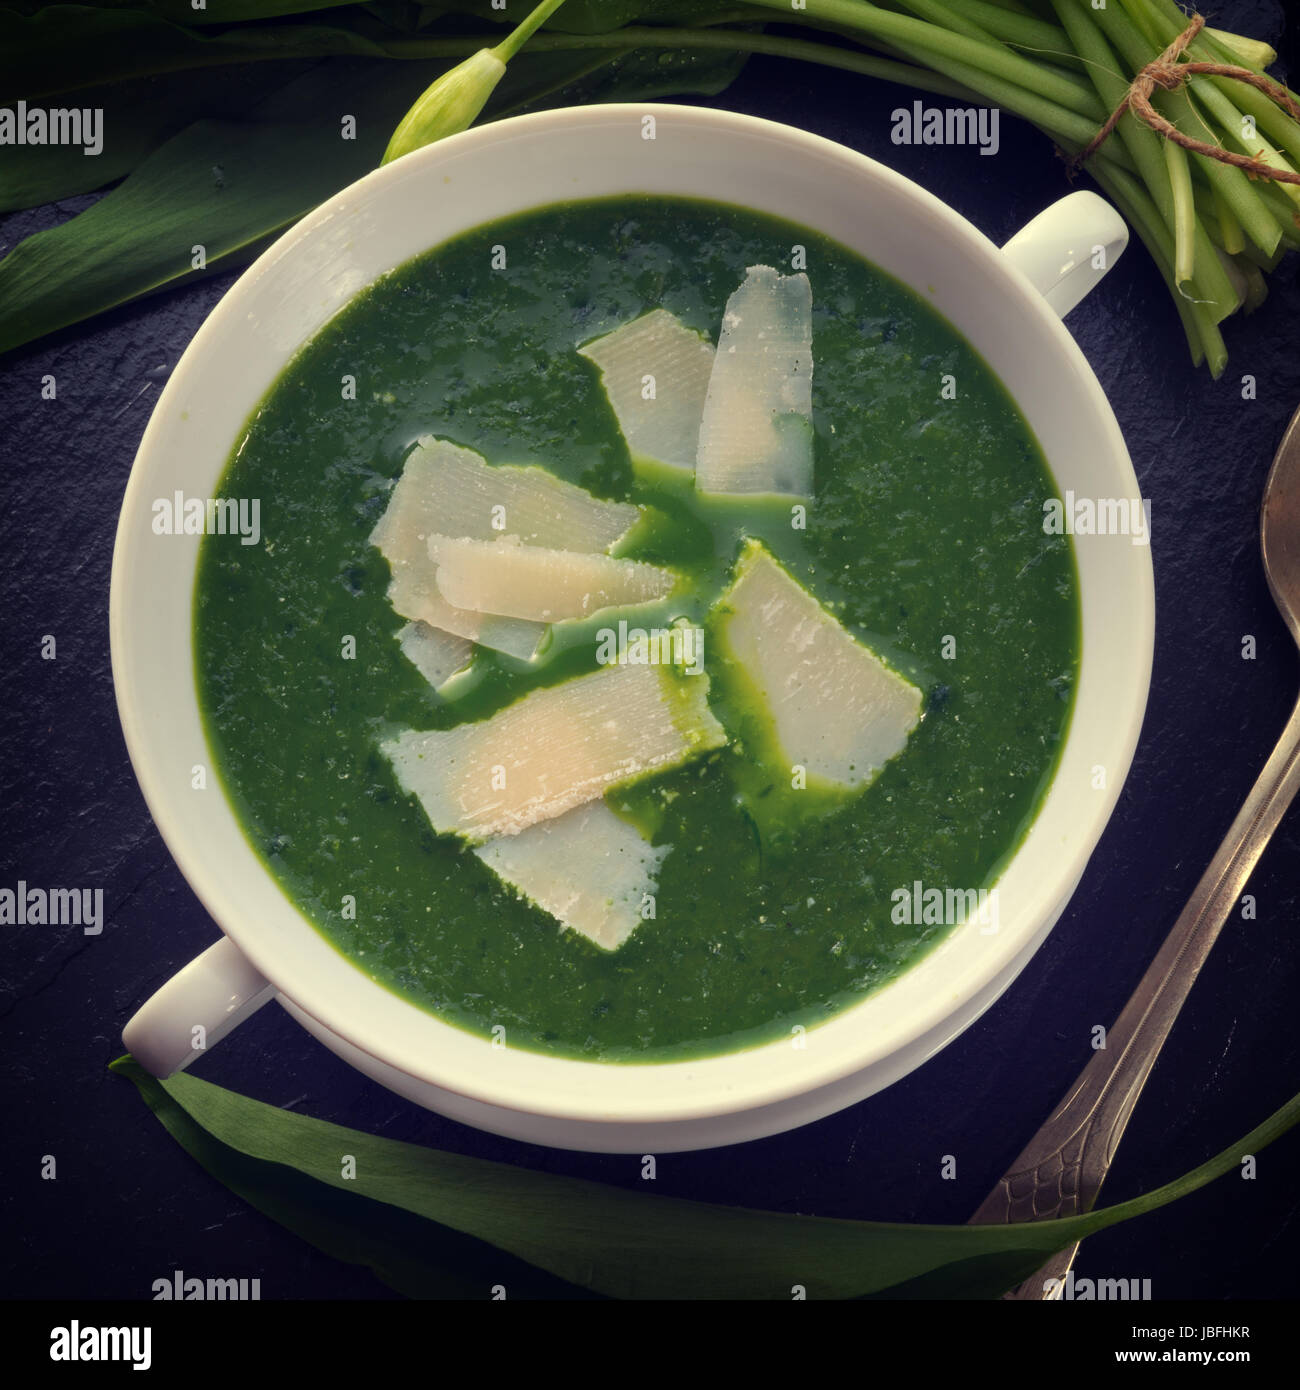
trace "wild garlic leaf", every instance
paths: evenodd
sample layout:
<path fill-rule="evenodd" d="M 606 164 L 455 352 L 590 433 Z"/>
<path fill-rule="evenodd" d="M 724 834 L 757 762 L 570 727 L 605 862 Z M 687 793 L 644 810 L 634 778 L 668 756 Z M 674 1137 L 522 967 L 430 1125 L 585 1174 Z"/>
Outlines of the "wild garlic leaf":
<path fill-rule="evenodd" d="M 577 33 L 594 33 L 609 32 L 637 22 L 645 22 L 679 26 L 707 24 L 721 17 L 734 15 L 742 6 L 735 3 L 723 4 L 716 0 L 567 0 L 546 26 L 552 30 Z M 460 7 L 487 17 L 491 13 L 489 0 L 472 0 Z"/>
<path fill-rule="evenodd" d="M 369 1267 L 380 1280 L 410 1298 L 441 1299 L 488 1298 L 493 1283 L 506 1283 L 511 1298 L 586 1299 L 597 1297 L 478 1241 L 386 1202 L 374 1201 L 350 1181 L 335 1189 L 302 1175 L 296 1168 L 253 1158 L 220 1140 L 202 1126 L 156 1082 L 127 1057 L 112 1066 L 135 1081 L 160 1122 L 209 1175 L 252 1206 L 332 1258 Z"/>
<path fill-rule="evenodd" d="M 26 238 L 0 261 L 0 352 L 142 296 L 251 259 L 267 240 L 378 163 L 391 132 L 416 97 L 448 63 L 342 60 L 321 63 L 256 106 L 241 121 L 196 121 L 156 149 L 118 186 L 82 213 L 59 226 Z M 744 64 L 744 56 L 721 52 L 658 55 L 653 53 L 525 52 L 514 58 L 485 112 L 485 121 L 545 106 L 722 91 Z M 295 120 L 292 113 L 326 110 L 356 115 L 356 140 L 342 140 L 337 115 Z M 193 270 L 195 244 L 204 246 L 208 271 Z"/>
<path fill-rule="evenodd" d="M 192 0 L 91 0 L 96 8 L 139 10 L 194 27 L 280 18 L 304 13 L 353 7 L 357 0 L 206 0 L 202 9 L 196 9 Z"/>
<path fill-rule="evenodd" d="M 252 62 L 332 56 L 385 57 L 394 33 L 360 13 L 347 25 L 295 22 L 246 25 L 216 32 L 187 26 L 139 10 L 55 5 L 28 15 L 0 8 L 0 104 L 12 105 L 19 96 L 30 102 L 115 81 Z"/>
<path fill-rule="evenodd" d="M 77 92 L 70 104 L 104 111 L 103 148 L 99 154 L 87 157 L 81 144 L 14 145 L 6 147 L 0 163 L 0 213 L 34 207 L 102 188 L 128 175 L 155 150 L 197 119 L 242 119 L 272 92 L 287 87 L 315 64 L 308 62 L 267 62 L 110 84 Z"/>
<path fill-rule="evenodd" d="M 356 140 L 341 139 L 339 119 L 202 121 L 192 124 L 149 156 L 123 183 L 70 221 L 24 239 L 0 263 L 0 352 L 184 278 L 196 268 L 198 246 L 208 264 L 244 249 L 285 227 L 376 164 L 394 124 L 432 76 L 429 65 L 411 64 L 394 73 L 387 65 L 362 64 L 360 68 L 322 65 L 294 83 L 308 112 L 327 102 L 331 109 L 356 115 Z"/>
<path fill-rule="evenodd" d="M 412 1295 L 454 1277 L 452 1262 L 472 1258 L 470 1245 L 453 1252 L 444 1242 L 448 1229 L 505 1253 L 474 1264 L 493 1283 L 509 1284 L 509 1276 L 494 1277 L 495 1259 L 511 1256 L 567 1284 L 616 1298 L 789 1299 L 798 1285 L 812 1298 L 994 1298 L 1033 1274 L 1048 1256 L 1079 1238 L 1162 1206 L 1236 1168 L 1245 1152 L 1255 1154 L 1300 1120 L 1299 1095 L 1240 1141 L 1184 1176 L 1127 1202 L 1065 1220 L 994 1226 L 907 1225 L 798 1216 L 657 1196 L 384 1139 L 258 1102 L 182 1073 L 160 1082 L 127 1056 L 111 1068 L 132 1081 L 169 1131 L 210 1172 L 266 1212 L 327 1252 L 366 1263 L 388 1284 Z M 428 1243 L 390 1245 L 385 1234 L 369 1226 L 370 1209 L 333 1203 L 340 1191 L 407 1212 L 429 1225 Z M 268 1171 L 296 1174 L 296 1181 L 271 1190 Z M 355 1177 L 342 1177 L 345 1153 L 355 1158 Z M 323 1208 L 330 1218 L 323 1226 L 313 1218 Z"/>

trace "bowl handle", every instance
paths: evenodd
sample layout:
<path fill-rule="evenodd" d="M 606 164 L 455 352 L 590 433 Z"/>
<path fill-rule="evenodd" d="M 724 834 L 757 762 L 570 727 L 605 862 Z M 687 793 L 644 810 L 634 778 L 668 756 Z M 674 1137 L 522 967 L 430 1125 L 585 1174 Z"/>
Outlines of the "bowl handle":
<path fill-rule="evenodd" d="M 1097 284 L 1122 254 L 1130 238 L 1126 222 L 1110 204 L 1090 191 L 1080 190 L 1061 198 L 1031 220 L 1002 247 L 1002 252 L 1025 276 L 1061 318 L 1068 314 Z"/>
<path fill-rule="evenodd" d="M 275 990 L 229 939 L 224 936 L 160 987 L 128 1022 L 123 1032 L 123 1043 L 149 1074 L 162 1078 L 181 1070 L 272 998 Z"/>

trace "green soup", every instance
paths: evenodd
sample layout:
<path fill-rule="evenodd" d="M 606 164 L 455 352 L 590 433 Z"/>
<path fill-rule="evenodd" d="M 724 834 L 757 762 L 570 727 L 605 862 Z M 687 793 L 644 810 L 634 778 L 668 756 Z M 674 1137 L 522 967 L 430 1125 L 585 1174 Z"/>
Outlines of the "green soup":
<path fill-rule="evenodd" d="M 1076 577 L 1068 537 L 1043 533 L 1043 503 L 1056 489 L 1028 427 L 980 356 L 920 298 L 842 246 L 803 227 L 719 203 L 629 197 L 551 206 L 475 230 L 404 265 L 358 296 L 301 350 L 249 419 L 222 480 L 221 496 L 260 500 L 261 544 L 210 535 L 203 541 L 195 600 L 197 678 L 215 763 L 249 838 L 291 900 L 341 953 L 378 982 L 452 1023 L 485 1036 L 502 1027 L 509 1045 L 586 1058 L 644 1062 L 736 1050 L 826 1019 L 907 968 L 951 927 L 911 919 L 912 886 L 968 889 L 991 885 L 1033 818 L 1051 776 L 1070 716 L 1080 642 Z M 531 689 L 596 669 L 595 630 L 618 613 L 568 629 L 539 670 L 481 650 L 464 696 L 442 701 L 398 649 L 387 562 L 367 541 L 412 441 L 429 433 L 503 463 L 536 463 L 602 497 L 653 505 L 630 555 L 678 566 L 693 582 L 673 611 L 701 621 L 747 535 L 757 536 L 842 622 L 926 692 L 924 716 L 905 748 L 864 792 L 807 815 L 788 814 L 781 778 L 751 758 L 745 738 L 607 800 L 670 850 L 659 877 L 656 912 L 619 951 L 604 952 L 510 890 L 459 841 L 435 835 L 417 802 L 402 793 L 378 743 L 396 728 L 436 729 L 489 716 Z M 800 530 L 787 503 L 706 502 L 668 475 L 633 467 L 594 366 L 574 348 L 658 306 L 715 340 L 725 301 L 753 263 L 787 268 L 801 246 L 813 289 L 815 496 Z M 755 714 L 705 644 L 712 706 L 729 729 L 743 730 Z"/>

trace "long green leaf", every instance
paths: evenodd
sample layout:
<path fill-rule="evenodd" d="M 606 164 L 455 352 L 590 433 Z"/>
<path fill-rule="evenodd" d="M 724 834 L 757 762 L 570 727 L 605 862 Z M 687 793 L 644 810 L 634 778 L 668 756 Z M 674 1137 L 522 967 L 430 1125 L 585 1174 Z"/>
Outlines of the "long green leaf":
<path fill-rule="evenodd" d="M 356 7 L 357 0 L 206 0 L 202 9 L 196 9 L 191 0 L 87 0 L 86 8 L 145 12 L 182 24 L 194 27 L 273 19 L 319 11 Z M 56 7 L 53 3 L 37 4 L 19 3 L 15 8 L 27 10 L 49 9 Z M 452 9 L 451 5 L 424 7 L 446 11 Z M 58 8 L 69 8 L 60 3 Z"/>
<path fill-rule="evenodd" d="M 556 30 L 577 33 L 594 33 L 609 32 L 636 22 L 649 22 L 677 25 L 691 25 L 713 22 L 718 16 L 745 9 L 741 4 L 722 5 L 716 0 L 567 0 L 547 26 Z M 487 18 L 492 12 L 485 0 L 479 0 L 478 4 L 465 7 Z"/>
<path fill-rule="evenodd" d="M 419 28 L 450 14 L 466 15 L 508 27 L 516 20 L 489 0 L 440 0 L 436 3 L 408 4 L 360 4 L 355 0 L 207 0 L 203 10 L 195 10 L 190 0 L 89 0 L 82 6 L 71 6 L 59 0 L 17 0 L 9 8 L 29 15 L 44 10 L 83 9 L 142 12 L 192 28 L 285 18 L 319 11 L 364 10 L 372 14 L 384 10 L 416 14 Z M 677 24 L 704 22 L 713 13 L 743 9 L 743 4 L 720 5 L 717 0 L 569 0 L 546 25 L 558 31 L 584 33 L 605 32 L 638 20 Z"/>
<path fill-rule="evenodd" d="M 125 182 L 69 222 L 24 239 L 0 263 L 0 352 L 184 278 L 194 268 L 195 246 L 202 246 L 209 262 L 233 253 L 287 225 L 376 164 L 393 125 L 437 69 L 412 64 L 395 74 L 385 66 L 366 65 L 361 72 L 317 69 L 265 104 L 277 117 L 243 122 L 204 120 L 191 125 L 145 160 Z M 285 122 L 277 110 L 300 99 L 316 119 Z M 345 114 L 357 117 L 356 139 L 344 139 L 341 119 Z"/>
<path fill-rule="evenodd" d="M 487 121 L 546 107 L 593 104 L 615 101 L 649 101 L 677 95 L 715 95 L 725 90 L 745 66 L 749 53 L 727 49 L 686 49 L 682 50 L 614 49 L 522 53 L 513 60 L 485 113 Z"/>
<path fill-rule="evenodd" d="M 197 119 L 240 119 L 275 89 L 286 87 L 314 65 L 310 61 L 260 64 L 185 74 L 184 79 L 153 78 L 89 89 L 78 95 L 77 105 L 104 110 L 105 144 L 99 156 L 86 156 L 79 145 L 27 145 L 7 147 L 0 162 L 0 213 L 28 208 L 99 189 L 128 175 L 156 149 Z"/>
<path fill-rule="evenodd" d="M 130 81 L 146 77 L 267 61 L 344 56 L 417 60 L 438 57 L 437 44 L 456 40 L 453 31 L 430 32 L 427 22 L 417 31 L 385 22 L 368 7 L 351 6 L 329 10 L 319 23 L 313 14 L 287 14 L 281 23 L 259 14 L 260 21 L 215 29 L 176 20 L 171 5 L 150 10 L 110 6 L 54 5 L 29 13 L 0 7 L 0 104 L 49 98 L 113 81 Z M 657 7 L 638 4 L 628 10 L 647 10 L 661 20 L 684 16 L 704 21 L 729 13 L 712 0 L 684 0 Z M 557 30 L 578 33 L 607 32 L 624 26 L 594 12 L 572 24 L 563 22 L 564 8 L 555 16 Z M 452 14 L 475 15 L 498 27 L 504 16 L 484 2 L 433 7 L 434 21 Z M 92 104 L 82 95 L 76 104 Z"/>
<path fill-rule="evenodd" d="M 430 1223 L 426 1256 L 413 1264 L 409 1244 L 388 1259 L 381 1239 L 367 1241 L 364 1230 L 343 1229 L 365 1213 L 331 1208 L 330 1252 L 344 1245 L 394 1286 L 408 1292 L 451 1277 L 442 1232 L 457 1231 L 570 1284 L 615 1298 L 790 1298 L 796 1285 L 817 1298 L 900 1297 L 994 1297 L 1033 1274 L 1047 1256 L 1087 1235 L 1164 1205 L 1236 1167 L 1300 1120 L 1299 1095 L 1239 1142 L 1185 1176 L 1131 1201 L 1064 1220 L 994 1226 L 899 1225 L 781 1214 L 645 1194 L 388 1140 L 276 1108 L 182 1074 L 158 1082 L 127 1056 L 111 1067 L 131 1080 L 172 1135 L 202 1164 L 224 1181 L 203 1135 L 268 1170 L 249 1169 L 241 1189 L 259 1208 L 316 1243 L 311 1220 L 323 1187 L 403 1210 Z M 286 1181 L 295 1173 L 304 1185 L 285 1188 L 293 1202 L 280 1205 L 270 1179 Z"/>
<path fill-rule="evenodd" d="M 289 21 L 236 26 L 220 31 L 191 28 L 141 10 L 57 5 L 28 16 L 0 8 L 0 103 L 9 104 L 20 97 L 31 101 L 116 80 L 121 81 L 161 74 L 243 63 L 332 56 L 383 57 L 401 53 L 405 40 L 361 13 L 348 12 L 349 25 Z"/>
<path fill-rule="evenodd" d="M 192 277 L 193 247 L 203 245 L 208 265 L 236 266 L 270 237 L 376 165 L 395 123 L 444 64 L 324 64 L 259 104 L 250 122 L 199 121 L 156 150 L 119 186 L 74 219 L 21 241 L 0 263 L 0 353 L 55 330 Z M 537 106 L 721 91 L 743 66 L 744 54 L 577 52 L 521 54 L 511 64 L 484 117 L 489 120 Z M 356 140 L 342 140 L 340 120 L 345 113 L 357 117 Z M 312 122 L 288 119 L 297 109 L 318 113 Z"/>
<path fill-rule="evenodd" d="M 412 1298 L 486 1298 L 493 1284 L 506 1284 L 510 1298 L 594 1298 L 598 1297 L 455 1230 L 438 1225 L 393 1204 L 376 1201 L 349 1183 L 335 1190 L 305 1177 L 294 1168 L 254 1158 L 224 1143 L 198 1123 L 157 1084 L 141 1084 L 144 1072 L 133 1073 L 128 1059 L 114 1066 L 141 1086 L 141 1094 L 173 1137 L 218 1181 L 248 1203 L 331 1257 L 370 1268 L 384 1283 Z"/>
<path fill-rule="evenodd" d="M 53 10 L 82 10 L 136 12 L 191 28 L 200 28 L 243 23 L 248 24 L 344 10 L 371 15 L 391 15 L 392 26 L 408 31 L 429 26 L 448 15 L 464 15 L 487 20 L 508 29 L 517 19 L 488 0 L 440 0 L 436 3 L 416 3 L 412 0 L 267 0 L 207 0 L 202 9 L 195 9 L 191 0 L 86 0 L 80 5 L 72 5 L 63 0 L 10 0 L 9 9 L 27 15 Z M 568 0 L 576 11 L 626 6 L 635 13 L 654 13 L 658 0 L 643 0 L 634 5 L 627 0 L 595 0 L 594 7 L 586 0 Z M 717 7 L 716 0 L 659 0 L 659 4 L 675 13 L 695 13 Z M 581 29 L 591 31 L 595 20 L 589 13 L 579 21 Z M 563 28 L 563 21 L 558 17 L 553 27 Z"/>

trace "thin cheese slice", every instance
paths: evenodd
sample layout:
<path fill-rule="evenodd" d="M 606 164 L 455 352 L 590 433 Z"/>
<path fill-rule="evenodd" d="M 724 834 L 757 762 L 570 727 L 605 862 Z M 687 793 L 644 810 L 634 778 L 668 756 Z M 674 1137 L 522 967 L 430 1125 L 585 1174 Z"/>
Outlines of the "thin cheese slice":
<path fill-rule="evenodd" d="M 769 493 L 810 496 L 813 482 L 811 287 L 806 273 L 783 276 L 769 266 L 753 266 L 727 303 L 700 429 L 696 471 L 696 487 L 708 493 Z"/>
<path fill-rule="evenodd" d="M 747 541 L 732 584 L 721 600 L 723 638 L 764 699 L 771 716 L 775 739 L 791 767 L 803 766 L 810 775 L 849 789 L 867 785 L 885 763 L 902 751 L 920 716 L 922 693 L 917 687 L 889 669 L 798 584 L 758 541 Z"/>
<path fill-rule="evenodd" d="M 608 607 L 640 604 L 666 596 L 677 582 L 673 572 L 646 563 L 521 544 L 517 536 L 488 541 L 437 536 L 429 540 L 429 554 L 436 567 L 436 585 L 442 597 L 457 608 L 546 623 L 579 618 Z"/>
<path fill-rule="evenodd" d="M 604 388 L 631 456 L 694 471 L 702 414 L 714 361 L 714 348 L 667 310 L 657 309 L 583 346 L 578 351 L 598 366 Z"/>
<path fill-rule="evenodd" d="M 443 440 L 423 437 L 409 455 L 385 511 L 370 540 L 386 553 L 385 541 L 392 529 L 412 527 L 422 535 L 441 534 L 488 540 L 505 533 L 518 536 L 528 543 L 581 552 L 605 552 L 621 539 L 641 515 L 638 505 L 605 501 L 539 467 L 491 466 L 477 453 Z"/>
<path fill-rule="evenodd" d="M 554 818 L 601 795 L 610 787 L 673 767 L 726 742 L 726 734 L 707 708 L 707 676 L 676 676 L 661 666 L 612 666 L 552 687 L 535 690 L 486 720 L 441 731 L 406 731 L 382 745 L 404 791 L 417 796 L 435 832 L 458 834 L 476 843 L 501 835 L 514 835 L 535 823 Z"/>
<path fill-rule="evenodd" d="M 391 526 L 384 540 L 384 552 L 389 562 L 392 576 L 388 592 L 389 601 L 399 615 L 524 660 L 535 657 L 548 630 L 545 624 L 495 616 L 453 606 L 438 591 L 435 566 L 429 558 L 427 538 L 404 522 Z"/>
<path fill-rule="evenodd" d="M 652 847 L 634 827 L 616 815 L 598 799 L 514 835 L 491 840 L 474 851 L 505 882 L 568 927 L 581 933 L 602 949 L 613 951 L 622 946 L 643 920 L 645 903 L 653 898 L 661 865 L 671 846 Z"/>
<path fill-rule="evenodd" d="M 418 620 L 407 623 L 396 635 L 402 652 L 436 690 L 446 682 L 448 678 L 467 664 L 473 653 L 473 642 L 463 637 L 457 636 Z"/>

